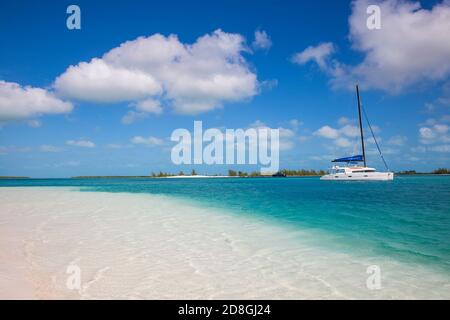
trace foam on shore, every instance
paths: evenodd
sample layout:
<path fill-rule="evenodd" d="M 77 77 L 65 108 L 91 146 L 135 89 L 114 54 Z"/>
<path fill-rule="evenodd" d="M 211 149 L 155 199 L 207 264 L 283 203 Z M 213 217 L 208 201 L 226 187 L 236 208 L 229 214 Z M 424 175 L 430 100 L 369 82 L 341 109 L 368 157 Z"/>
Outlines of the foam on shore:
<path fill-rule="evenodd" d="M 72 188 L 25 187 L 21 188 L 0 188 L 0 289 L 0 298 L 21 298 L 106 299 L 110 298 L 189 299 L 266 299 L 419 298 L 450 298 L 449 276 L 420 265 L 409 265 L 384 257 L 358 257 L 328 250 L 315 244 L 319 235 L 306 230 L 292 229 L 230 214 L 170 197 L 141 194 L 90 192 L 79 192 Z M 369 290 L 365 284 L 368 276 L 366 272 L 368 265 L 379 265 L 383 281 L 381 290 Z M 81 287 L 77 290 L 68 290 L 66 283 L 69 276 L 66 269 L 72 265 L 79 266 L 81 273 Z"/>

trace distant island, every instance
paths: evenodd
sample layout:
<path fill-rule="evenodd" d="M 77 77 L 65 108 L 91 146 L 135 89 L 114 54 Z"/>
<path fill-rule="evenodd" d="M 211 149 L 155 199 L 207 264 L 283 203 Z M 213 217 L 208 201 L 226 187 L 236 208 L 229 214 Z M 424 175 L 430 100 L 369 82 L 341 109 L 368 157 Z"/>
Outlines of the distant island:
<path fill-rule="evenodd" d="M 104 178 L 150 178 L 151 176 L 127 176 L 119 175 L 121 176 L 116 176 L 110 175 L 112 176 L 107 175 L 109 176 L 74 176 L 70 178 L 73 179 L 87 179 Z"/>
<path fill-rule="evenodd" d="M 431 172 L 417 172 L 414 170 L 408 170 L 397 172 L 396 173 L 396 174 L 401 175 L 414 175 L 419 174 L 417 175 L 424 174 L 428 174 L 445 175 L 450 174 L 450 169 L 443 168 L 439 168 L 437 169 L 436 169 Z"/>
<path fill-rule="evenodd" d="M 0 176 L 0 179 L 30 179 L 30 177 L 18 176 Z"/>
<path fill-rule="evenodd" d="M 257 171 L 250 172 L 250 173 L 242 171 L 236 171 L 230 169 L 225 176 L 220 174 L 208 175 L 208 177 L 216 177 L 214 176 L 221 177 L 270 177 L 273 175 L 264 175 Z M 284 169 L 277 172 L 287 176 L 318 176 L 326 174 L 324 170 L 314 171 L 316 170 L 290 170 Z M 152 172 L 150 176 L 154 178 L 169 177 L 173 177 L 198 176 L 199 174 L 193 169 L 190 174 L 186 174 L 182 171 L 176 174 L 162 172 L 156 173 Z"/>
<path fill-rule="evenodd" d="M 76 176 L 70 178 L 74 179 L 83 179 L 106 178 L 112 178 L 116 179 L 125 178 L 156 178 L 197 177 L 201 178 L 202 177 L 270 177 L 273 175 L 263 175 L 259 172 L 255 171 L 251 172 L 239 171 L 229 169 L 227 175 L 220 174 L 206 175 L 199 174 L 193 169 L 188 175 L 182 171 L 175 173 L 169 173 L 161 171 L 157 173 L 153 172 L 149 175 L 133 176 L 116 176 L 112 175 L 108 176 Z M 277 172 L 288 177 L 298 177 L 321 176 L 327 173 L 323 170 L 311 170 L 301 169 L 297 170 L 283 169 Z M 428 174 L 443 175 L 450 174 L 450 169 L 440 168 L 429 172 L 418 172 L 414 170 L 407 170 L 396 172 L 397 175 L 423 175 Z M 27 177 L 0 177 L 4 179 L 12 179 L 25 178 Z"/>
<path fill-rule="evenodd" d="M 191 172 L 187 174 L 182 171 L 175 173 L 169 173 L 161 171 L 157 173 L 153 172 L 149 175 L 135 176 L 117 176 L 113 175 L 101 176 L 74 176 L 70 178 L 75 179 L 83 179 L 106 178 L 118 178 L 116 179 L 125 178 L 158 178 L 181 177 L 246 177 L 270 177 L 273 175 L 263 175 L 259 172 L 255 171 L 249 173 L 242 171 L 228 170 L 227 175 L 219 174 L 206 175 L 198 174 L 194 169 Z M 325 174 L 325 170 L 314 171 L 316 170 L 290 170 L 284 169 L 277 172 L 289 176 L 320 176 Z"/>
<path fill-rule="evenodd" d="M 255 171 L 250 172 L 230 170 L 229 169 L 227 175 L 219 174 L 206 175 L 198 174 L 194 169 L 188 174 L 186 174 L 182 171 L 175 173 L 169 173 L 161 171 L 157 173 L 153 172 L 148 175 L 129 176 L 125 175 L 107 175 L 103 176 L 99 175 L 91 176 L 75 176 L 69 178 L 73 179 L 94 179 L 98 178 L 111 179 L 127 179 L 134 178 L 138 179 L 149 178 L 161 178 L 194 177 L 202 178 L 215 177 L 219 178 L 226 177 L 272 177 L 272 175 L 263 175 L 259 172 Z M 321 176 L 327 173 L 323 170 L 311 170 L 301 169 L 297 170 L 283 169 L 276 173 L 289 177 L 296 177 Z M 406 170 L 395 172 L 396 175 L 450 175 L 450 169 L 444 168 L 439 168 L 429 172 L 418 172 L 415 170 Z M 22 176 L 0 176 L 0 179 L 6 180 L 9 179 L 31 179 L 30 177 Z"/>

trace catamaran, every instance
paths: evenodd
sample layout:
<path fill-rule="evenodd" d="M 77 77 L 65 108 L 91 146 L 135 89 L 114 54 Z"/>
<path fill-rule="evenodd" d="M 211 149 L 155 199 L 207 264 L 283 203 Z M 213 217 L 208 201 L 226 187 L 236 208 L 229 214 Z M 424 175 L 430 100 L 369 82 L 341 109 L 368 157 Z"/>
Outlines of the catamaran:
<path fill-rule="evenodd" d="M 351 180 L 369 180 L 386 181 L 394 179 L 394 173 L 389 170 L 373 131 L 365 111 L 364 113 L 367 123 L 382 160 L 386 167 L 387 171 L 385 172 L 378 172 L 375 168 L 367 167 L 365 149 L 363 128 L 362 121 L 359 88 L 356 84 L 356 88 L 358 107 L 359 125 L 362 151 L 362 155 L 356 155 L 332 160 L 333 163 L 346 163 L 345 166 L 334 165 L 329 171 L 329 173 L 321 177 L 321 180 L 342 180 L 346 181 Z M 363 167 L 357 164 L 363 161 Z"/>

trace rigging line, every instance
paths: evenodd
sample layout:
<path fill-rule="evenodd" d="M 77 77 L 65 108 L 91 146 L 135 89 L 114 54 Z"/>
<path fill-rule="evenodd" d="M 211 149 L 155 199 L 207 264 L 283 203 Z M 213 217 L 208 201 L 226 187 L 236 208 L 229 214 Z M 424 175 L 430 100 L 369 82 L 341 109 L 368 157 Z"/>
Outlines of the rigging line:
<path fill-rule="evenodd" d="M 382 160 L 387 170 L 389 171 L 388 165 L 387 164 L 382 153 L 376 138 L 373 131 L 370 123 L 366 113 L 365 109 L 363 105 L 361 105 L 361 109 L 363 110 L 363 113 L 369 128 L 371 132 L 373 138 Z"/>

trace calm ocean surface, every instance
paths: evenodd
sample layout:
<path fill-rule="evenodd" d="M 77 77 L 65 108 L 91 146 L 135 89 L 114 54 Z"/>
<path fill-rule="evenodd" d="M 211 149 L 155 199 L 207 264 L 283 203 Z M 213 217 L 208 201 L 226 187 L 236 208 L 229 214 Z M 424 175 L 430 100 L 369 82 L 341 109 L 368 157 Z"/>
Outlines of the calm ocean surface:
<path fill-rule="evenodd" d="M 315 177 L 289 178 L 232 178 L 198 179 L 52 179 L 0 180 L 0 186 L 75 186 L 90 191 L 142 193 L 161 194 L 195 201 L 203 206 L 228 210 L 232 214 L 252 216 L 268 223 L 279 223 L 291 228 L 300 228 L 316 231 L 324 237 L 315 240 L 322 245 L 332 249 L 368 256 L 386 256 L 406 262 L 426 264 L 450 273 L 450 176 L 397 176 L 394 182 L 324 182 Z"/>

